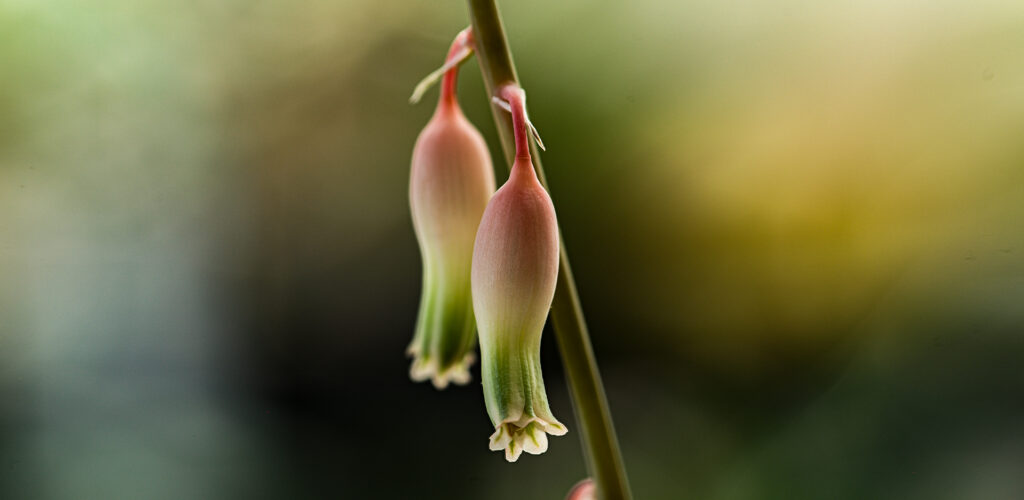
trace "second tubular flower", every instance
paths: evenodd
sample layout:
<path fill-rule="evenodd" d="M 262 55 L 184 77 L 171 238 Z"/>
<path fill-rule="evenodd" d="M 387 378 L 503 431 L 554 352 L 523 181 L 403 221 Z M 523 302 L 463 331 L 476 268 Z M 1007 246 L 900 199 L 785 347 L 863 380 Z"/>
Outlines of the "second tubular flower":
<path fill-rule="evenodd" d="M 477 227 L 495 185 L 491 161 L 484 139 L 463 114 L 456 99 L 456 76 L 458 65 L 471 53 L 472 35 L 468 28 L 455 39 L 445 65 L 418 87 L 412 100 L 416 101 L 437 77 L 443 75 L 439 103 L 433 116 L 417 140 L 413 153 L 410 182 L 410 200 L 413 222 L 423 259 L 423 290 L 414 338 L 408 348 L 408 354 L 414 358 L 410 370 L 410 377 L 416 381 L 430 380 L 440 390 L 450 383 L 465 384 L 470 380 L 469 367 L 474 360 L 475 326 L 470 289 L 470 264 Z"/>
<path fill-rule="evenodd" d="M 472 293 L 482 359 L 481 366 L 486 407 L 495 430 L 490 439 L 490 448 L 495 451 L 504 450 L 507 461 L 515 462 L 522 453 L 540 454 L 547 450 L 547 434 L 561 436 L 568 431 L 553 415 L 549 407 L 540 366 L 540 345 L 543 328 L 554 294 L 559 264 L 559 239 L 554 207 L 548 194 L 541 185 L 533 168 L 529 145 L 529 124 L 525 109 L 525 94 L 516 84 L 498 87 L 498 97 L 508 103 L 513 118 L 516 148 L 516 159 L 507 182 L 494 194 L 487 206 L 476 235 L 472 263 Z"/>

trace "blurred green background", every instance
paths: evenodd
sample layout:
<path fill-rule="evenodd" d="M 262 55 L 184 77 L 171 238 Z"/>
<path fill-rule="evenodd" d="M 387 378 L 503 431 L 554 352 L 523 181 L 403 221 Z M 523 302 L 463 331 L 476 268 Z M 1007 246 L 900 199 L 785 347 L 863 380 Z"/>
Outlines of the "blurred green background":
<path fill-rule="evenodd" d="M 1024 487 L 1024 3 L 1003 0 L 722 2 L 713 0 L 527 1 L 500 5 L 533 117 L 549 148 L 544 160 L 636 495 L 640 499 L 1021 499 Z M 586 474 L 553 336 L 545 334 L 544 365 L 554 412 L 571 428 L 545 455 L 509 464 L 485 446 L 491 430 L 478 384 L 441 391 L 408 381 L 404 348 L 411 338 L 420 287 L 420 263 L 407 205 L 408 162 L 415 136 L 431 114 L 436 92 L 415 108 L 405 102 L 416 81 L 441 63 L 452 36 L 469 22 L 464 2 L 254 1 L 0 0 L 0 499 L 427 498 L 476 499 L 560 498 Z M 476 62 L 461 77 L 462 106 L 501 158 Z"/>

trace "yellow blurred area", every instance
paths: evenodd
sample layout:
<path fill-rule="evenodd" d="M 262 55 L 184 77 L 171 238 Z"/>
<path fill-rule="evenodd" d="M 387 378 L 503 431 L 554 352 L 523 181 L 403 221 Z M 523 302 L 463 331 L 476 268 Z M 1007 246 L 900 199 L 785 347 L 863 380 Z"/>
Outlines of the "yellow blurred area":
<path fill-rule="evenodd" d="M 630 172 L 637 199 L 658 199 L 650 229 L 661 226 L 673 249 L 694 244 L 710 254 L 699 269 L 678 261 L 672 281 L 678 292 L 652 304 L 647 312 L 667 322 L 715 333 L 696 342 L 721 343 L 719 336 L 825 336 L 845 334 L 842 324 L 864 316 L 887 286 L 917 265 L 933 266 L 936 255 L 963 252 L 994 231 L 1001 243 L 985 242 L 1005 249 L 1021 244 L 1016 222 L 1024 215 L 1024 181 L 1019 134 L 1024 126 L 1024 35 L 1021 6 L 1008 3 L 919 2 L 825 3 L 798 2 L 783 8 L 777 3 L 737 9 L 733 4 L 675 6 L 703 30 L 665 30 L 657 43 L 694 53 L 691 61 L 651 54 L 664 72 L 683 65 L 680 91 L 672 92 L 672 83 L 660 81 L 653 114 L 637 119 L 624 134 L 640 158 Z M 675 241 L 664 221 L 674 214 L 690 214 L 678 223 L 700 226 L 690 241 Z M 665 254 L 647 280 L 665 280 Z M 643 20 L 678 19 L 653 8 Z"/>

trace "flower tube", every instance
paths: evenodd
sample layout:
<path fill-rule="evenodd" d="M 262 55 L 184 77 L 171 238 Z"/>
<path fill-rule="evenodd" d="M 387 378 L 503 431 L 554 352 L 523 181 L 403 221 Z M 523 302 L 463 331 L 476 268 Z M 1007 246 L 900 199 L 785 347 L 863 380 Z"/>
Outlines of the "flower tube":
<path fill-rule="evenodd" d="M 443 389 L 451 382 L 463 385 L 470 380 L 469 367 L 473 363 L 476 338 L 470 279 L 472 254 L 476 231 L 487 204 L 495 189 L 492 162 L 486 145 L 481 135 L 462 113 L 456 98 L 456 79 L 459 63 L 471 53 L 471 34 L 468 28 L 460 33 L 453 43 L 445 65 L 418 87 L 412 100 L 416 101 L 436 75 L 444 73 L 439 102 L 433 116 L 416 141 L 412 157 L 409 193 L 413 224 L 423 259 L 423 287 L 415 334 L 406 352 L 413 358 L 409 376 L 415 381 L 431 380 L 436 388 Z"/>
<path fill-rule="evenodd" d="M 548 449 L 547 434 L 561 436 L 568 431 L 552 414 L 548 403 L 540 365 L 540 344 L 543 327 L 554 295 L 559 262 L 559 239 L 554 207 L 548 194 L 540 184 L 533 167 L 529 146 L 529 124 L 525 110 L 525 94 L 515 83 L 499 87 L 498 96 L 506 101 L 512 114 L 516 148 L 516 158 L 509 179 L 491 198 L 477 232 L 472 263 L 472 292 L 482 358 L 482 379 L 487 410 L 495 430 L 488 443 L 491 450 L 504 450 L 507 461 L 517 461 L 522 452 L 539 455 Z"/>

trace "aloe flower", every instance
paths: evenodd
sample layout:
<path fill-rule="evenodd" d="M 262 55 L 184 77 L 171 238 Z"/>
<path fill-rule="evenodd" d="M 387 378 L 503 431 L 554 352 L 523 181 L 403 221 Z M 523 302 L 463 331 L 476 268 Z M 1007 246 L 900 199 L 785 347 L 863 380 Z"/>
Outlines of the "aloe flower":
<path fill-rule="evenodd" d="M 423 289 L 414 337 L 406 352 L 414 358 L 409 373 L 414 381 L 431 380 L 436 388 L 443 389 L 451 382 L 463 385 L 470 380 L 469 367 L 474 360 L 475 326 L 470 282 L 471 260 L 476 230 L 495 187 L 492 163 L 486 144 L 480 134 L 462 113 L 455 96 L 457 65 L 470 54 L 471 35 L 467 28 L 455 39 L 446 63 L 439 72 L 444 74 L 439 103 L 433 116 L 416 141 L 411 162 L 410 201 L 413 223 L 423 259 Z M 412 100 L 417 100 L 426 86 L 420 85 Z"/>
<path fill-rule="evenodd" d="M 522 453 L 539 454 L 547 450 L 547 434 L 561 436 L 568 431 L 551 413 L 544 386 L 540 363 L 540 346 L 542 330 L 554 295 L 559 262 L 559 239 L 554 207 L 548 194 L 540 184 L 533 167 L 529 149 L 528 124 L 525 112 L 525 96 L 521 88 L 511 84 L 501 88 L 499 95 L 506 100 L 513 116 L 516 146 L 516 159 L 508 180 L 491 198 L 477 232 L 472 265 L 472 292 L 482 355 L 482 378 L 487 411 L 495 429 L 489 444 L 492 451 L 504 450 L 507 461 L 515 462 Z"/>

